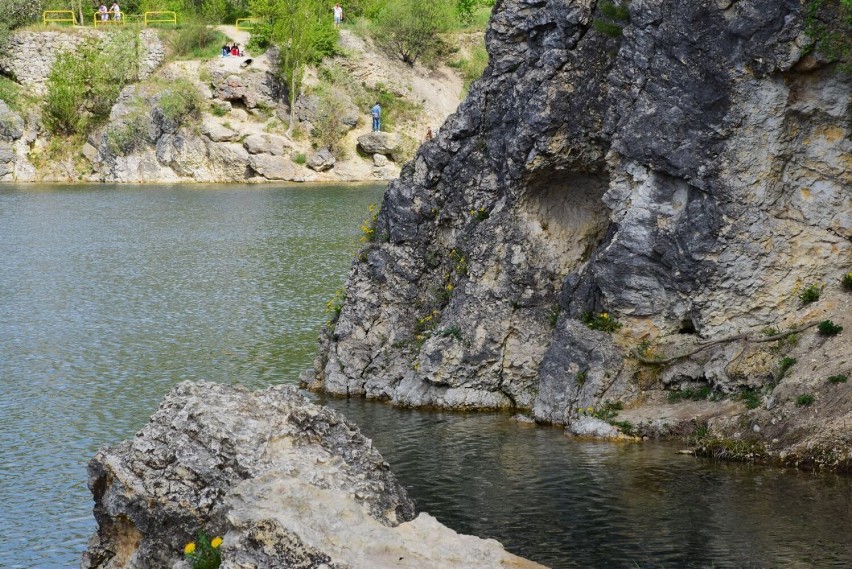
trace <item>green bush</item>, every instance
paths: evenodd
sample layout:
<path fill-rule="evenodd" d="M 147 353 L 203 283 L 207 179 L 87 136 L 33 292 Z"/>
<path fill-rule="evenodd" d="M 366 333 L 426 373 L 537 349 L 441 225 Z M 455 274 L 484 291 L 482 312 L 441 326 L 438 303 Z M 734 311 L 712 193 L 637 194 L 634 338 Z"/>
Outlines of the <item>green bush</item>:
<path fill-rule="evenodd" d="M 843 276 L 841 280 L 841 284 L 844 290 L 848 291 L 852 291 L 852 271 Z"/>
<path fill-rule="evenodd" d="M 833 336 L 839 334 L 844 328 L 840 325 L 836 324 L 830 320 L 825 320 L 820 322 L 817 326 L 819 333 L 826 336 Z"/>
<path fill-rule="evenodd" d="M 820 298 L 822 290 L 821 286 L 814 284 L 807 287 L 800 292 L 798 296 L 803 305 L 806 305 L 818 301 Z"/>
<path fill-rule="evenodd" d="M 226 35 L 213 28 L 209 28 L 205 23 L 194 21 L 183 25 L 173 30 L 160 30 L 160 34 L 170 51 L 170 55 L 177 59 L 207 59 L 215 57 L 221 53 L 221 46 L 226 43 L 230 43 Z"/>
<path fill-rule="evenodd" d="M 591 312 L 584 313 L 582 318 L 584 323 L 591 329 L 610 333 L 614 332 L 622 327 L 622 325 L 616 318 L 612 317 L 606 312 L 595 314 Z"/>
<path fill-rule="evenodd" d="M 796 406 L 808 406 L 814 403 L 815 400 L 813 396 L 809 394 L 800 394 L 796 400 Z"/>
<path fill-rule="evenodd" d="M 124 31 L 109 35 L 111 40 L 102 45 L 89 40 L 74 51 L 59 54 L 47 78 L 47 94 L 44 101 L 44 123 L 52 133 L 64 135 L 83 134 L 106 121 L 113 105 L 124 86 L 138 76 L 138 37 L 134 31 Z"/>
<path fill-rule="evenodd" d="M 112 153 L 117 156 L 127 155 L 147 142 L 148 132 L 148 118 L 145 113 L 144 109 L 140 107 L 119 123 L 111 124 L 106 131 L 106 140 L 107 146 Z"/>
<path fill-rule="evenodd" d="M 828 376 L 827 381 L 833 384 L 846 383 L 848 380 L 848 376 L 844 374 L 840 374 L 836 375 Z"/>
<path fill-rule="evenodd" d="M 780 381 L 784 377 L 786 373 L 791 367 L 797 363 L 797 358 L 785 357 L 780 360 L 779 365 L 779 372 L 776 381 Z"/>
<path fill-rule="evenodd" d="M 157 105 L 164 118 L 179 125 L 184 124 L 190 120 L 199 118 L 204 104 L 201 94 L 193 83 L 185 79 L 177 79 L 171 83 L 160 96 Z"/>
<path fill-rule="evenodd" d="M 697 389 L 689 388 L 683 389 L 676 391 L 669 391 L 667 397 L 668 403 L 676 403 L 680 401 L 687 400 L 696 401 L 708 399 L 712 393 L 712 389 L 708 386 L 705 385 Z"/>
<path fill-rule="evenodd" d="M 746 388 L 742 388 L 737 395 L 737 399 L 743 401 L 745 405 L 748 409 L 753 409 L 757 408 L 760 404 L 760 395 L 758 391 L 754 389 Z"/>
<path fill-rule="evenodd" d="M 291 156 L 291 160 L 295 163 L 300 165 L 304 165 L 306 163 L 307 159 L 306 155 L 303 153 L 296 153 L 292 155 Z"/>

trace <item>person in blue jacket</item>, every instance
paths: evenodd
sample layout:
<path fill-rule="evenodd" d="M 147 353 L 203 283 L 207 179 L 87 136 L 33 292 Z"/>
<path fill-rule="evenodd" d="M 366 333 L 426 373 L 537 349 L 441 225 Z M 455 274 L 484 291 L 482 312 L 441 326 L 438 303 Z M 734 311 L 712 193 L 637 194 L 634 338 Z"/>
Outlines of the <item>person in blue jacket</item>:
<path fill-rule="evenodd" d="M 372 131 L 376 132 L 380 131 L 381 125 L 381 107 L 378 101 L 371 109 L 372 121 Z"/>

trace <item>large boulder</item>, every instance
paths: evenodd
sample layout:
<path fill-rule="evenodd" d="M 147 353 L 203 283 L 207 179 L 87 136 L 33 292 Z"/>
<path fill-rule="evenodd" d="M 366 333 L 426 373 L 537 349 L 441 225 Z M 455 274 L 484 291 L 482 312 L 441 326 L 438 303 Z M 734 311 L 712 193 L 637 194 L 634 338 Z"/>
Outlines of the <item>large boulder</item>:
<path fill-rule="evenodd" d="M 232 142 L 239 138 L 239 134 L 231 129 L 226 127 L 209 117 L 203 119 L 201 126 L 201 133 L 214 142 Z"/>
<path fill-rule="evenodd" d="M 89 486 L 95 498 L 94 514 L 99 525 L 82 560 L 83 569 L 186 567 L 183 549 L 200 531 L 225 538 L 219 550 L 223 569 L 258 567 L 342 568 L 459 567 L 542 567 L 506 553 L 496 541 L 458 535 L 424 513 L 415 518 L 414 505 L 368 438 L 336 411 L 309 403 L 293 386 L 279 386 L 256 392 L 216 384 L 183 382 L 169 393 L 149 422 L 135 437 L 112 448 L 103 448 L 89 464 Z"/>
<path fill-rule="evenodd" d="M 391 156 L 400 149 L 402 142 L 400 135 L 394 133 L 378 132 L 373 132 L 362 135 L 357 138 L 358 145 L 363 152 L 370 155 L 379 154 L 387 156 Z"/>
<path fill-rule="evenodd" d="M 327 171 L 334 167 L 336 160 L 332 152 L 326 148 L 322 148 L 312 154 L 307 160 L 307 166 L 311 169 L 320 172 Z"/>
<path fill-rule="evenodd" d="M 277 156 L 283 156 L 285 152 L 290 146 L 290 141 L 286 138 L 281 136 L 266 134 L 254 134 L 248 136 L 243 142 L 246 149 L 250 154 L 269 154 Z"/>
<path fill-rule="evenodd" d="M 268 180 L 297 181 L 302 177 L 298 172 L 297 166 L 287 157 L 279 156 L 275 156 L 268 154 L 249 155 L 249 166 L 261 176 Z"/>

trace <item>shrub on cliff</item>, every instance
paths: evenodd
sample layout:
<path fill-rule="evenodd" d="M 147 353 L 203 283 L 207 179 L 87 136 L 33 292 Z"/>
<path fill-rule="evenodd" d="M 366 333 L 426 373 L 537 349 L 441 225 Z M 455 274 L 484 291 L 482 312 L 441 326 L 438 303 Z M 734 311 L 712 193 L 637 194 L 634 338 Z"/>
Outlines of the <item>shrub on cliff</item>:
<path fill-rule="evenodd" d="M 388 4 L 386 8 L 378 16 L 374 38 L 379 45 L 392 56 L 412 66 L 419 60 L 428 63 L 437 58 L 445 48 L 445 44 L 438 34 L 448 31 L 455 21 L 455 7 L 451 0 L 432 0 L 428 2 L 421 0 L 397 0 Z"/>
<path fill-rule="evenodd" d="M 186 79 L 176 79 L 161 94 L 158 102 L 158 106 L 164 118 L 178 125 L 184 124 L 190 120 L 199 117 L 204 105 L 204 101 L 195 85 Z"/>
<path fill-rule="evenodd" d="M 44 0 L 36 0 L 24 2 L 17 0 L 0 0 L 0 47 L 4 47 L 8 39 L 8 35 L 9 31 L 19 27 L 33 23 L 40 19 L 46 3 Z"/>
<path fill-rule="evenodd" d="M 127 83 L 136 78 L 138 70 L 138 36 L 132 32 L 119 32 L 111 36 L 111 41 L 101 44 L 91 41 L 86 42 L 75 50 L 61 54 L 56 60 L 47 79 L 47 94 L 45 99 L 44 116 L 45 124 L 52 133 L 64 135 L 83 134 L 105 121 L 120 92 Z"/>

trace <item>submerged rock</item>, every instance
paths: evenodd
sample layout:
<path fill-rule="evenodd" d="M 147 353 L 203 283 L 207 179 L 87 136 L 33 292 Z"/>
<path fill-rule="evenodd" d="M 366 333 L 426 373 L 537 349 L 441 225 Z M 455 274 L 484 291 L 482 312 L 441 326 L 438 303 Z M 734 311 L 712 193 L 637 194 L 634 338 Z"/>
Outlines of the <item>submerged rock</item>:
<path fill-rule="evenodd" d="M 199 531 L 225 538 L 220 549 L 223 568 L 272 567 L 380 568 L 385 567 L 541 567 L 506 553 L 497 542 L 457 534 L 424 513 L 415 518 L 414 504 L 370 441 L 338 412 L 309 403 L 294 387 L 280 386 L 257 392 L 215 384 L 183 382 L 169 393 L 149 422 L 133 439 L 100 451 L 89 464 L 89 486 L 95 498 L 94 513 L 99 526 L 82 561 L 82 568 L 155 568 L 181 566 L 185 544 L 194 540 Z"/>

